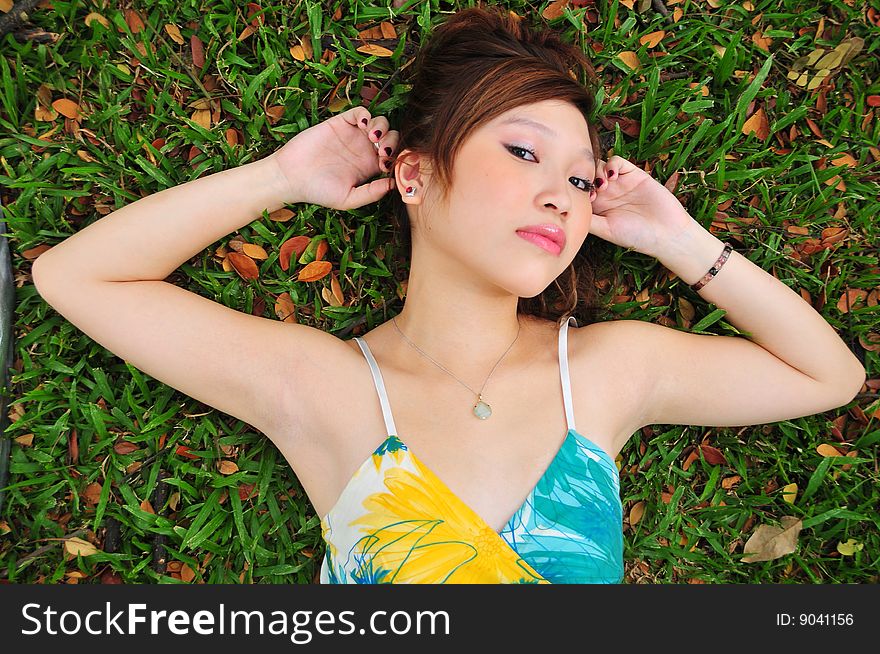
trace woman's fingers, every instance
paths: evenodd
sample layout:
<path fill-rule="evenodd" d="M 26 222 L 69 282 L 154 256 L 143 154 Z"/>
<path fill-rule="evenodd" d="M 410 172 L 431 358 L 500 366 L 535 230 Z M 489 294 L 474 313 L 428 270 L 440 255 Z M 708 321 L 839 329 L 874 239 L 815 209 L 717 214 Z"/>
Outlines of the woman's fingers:
<path fill-rule="evenodd" d="M 607 182 L 606 170 L 608 165 L 605 161 L 600 159 L 598 162 L 596 170 L 596 176 L 593 182 L 598 190 L 604 190 L 603 188 Z"/>
<path fill-rule="evenodd" d="M 389 123 L 386 117 L 382 116 L 376 116 L 371 119 L 366 127 L 367 132 L 371 143 L 378 143 L 382 145 L 381 141 L 387 134 L 389 130 Z"/>
<path fill-rule="evenodd" d="M 389 129 L 389 120 L 384 116 L 371 116 L 365 108 L 359 108 L 363 111 L 358 117 L 358 125 L 367 135 L 370 142 L 376 150 L 380 170 L 389 171 L 393 168 L 392 158 L 396 150 L 399 140 L 399 131 Z"/>
<path fill-rule="evenodd" d="M 390 171 L 393 169 L 394 159 L 396 157 L 399 139 L 399 131 L 393 130 L 383 136 L 379 144 L 379 148 L 378 152 L 380 159 L 380 168 L 386 171 Z"/>

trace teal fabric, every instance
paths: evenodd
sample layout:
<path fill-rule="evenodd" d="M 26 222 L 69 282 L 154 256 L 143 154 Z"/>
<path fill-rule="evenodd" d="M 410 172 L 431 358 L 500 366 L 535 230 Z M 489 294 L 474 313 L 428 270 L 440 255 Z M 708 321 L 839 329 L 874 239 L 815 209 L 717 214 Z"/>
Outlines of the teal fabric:
<path fill-rule="evenodd" d="M 501 533 L 506 542 L 527 562 L 551 583 L 621 583 L 624 574 L 623 555 L 623 510 L 620 495 L 620 482 L 617 466 L 603 449 L 571 428 L 558 453 L 532 492 Z"/>

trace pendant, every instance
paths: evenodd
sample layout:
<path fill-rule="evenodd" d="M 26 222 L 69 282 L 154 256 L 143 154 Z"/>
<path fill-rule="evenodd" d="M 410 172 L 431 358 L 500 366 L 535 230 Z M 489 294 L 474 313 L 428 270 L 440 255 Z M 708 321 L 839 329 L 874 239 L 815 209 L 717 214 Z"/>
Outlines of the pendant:
<path fill-rule="evenodd" d="M 473 408 L 473 412 L 475 416 L 482 420 L 484 420 L 491 416 L 492 412 L 490 405 L 482 401 L 482 397 L 480 394 L 478 403 L 475 404 Z"/>

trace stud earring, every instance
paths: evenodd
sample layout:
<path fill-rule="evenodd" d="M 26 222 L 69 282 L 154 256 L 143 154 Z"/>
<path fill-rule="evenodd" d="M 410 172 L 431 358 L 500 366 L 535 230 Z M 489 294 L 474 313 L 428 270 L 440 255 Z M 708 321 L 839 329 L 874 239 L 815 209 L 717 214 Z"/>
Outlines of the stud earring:
<path fill-rule="evenodd" d="M 409 197 L 415 196 L 414 195 L 416 191 L 415 187 L 409 186 L 408 186 L 405 191 L 405 195 Z"/>

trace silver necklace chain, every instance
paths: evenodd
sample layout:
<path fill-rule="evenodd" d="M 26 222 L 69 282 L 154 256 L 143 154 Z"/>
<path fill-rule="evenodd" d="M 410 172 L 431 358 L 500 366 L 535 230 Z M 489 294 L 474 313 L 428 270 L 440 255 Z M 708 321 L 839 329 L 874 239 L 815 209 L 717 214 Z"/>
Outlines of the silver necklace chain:
<path fill-rule="evenodd" d="M 521 323 L 518 328 L 517 335 L 514 340 L 501 357 L 495 364 L 481 387 L 479 393 L 474 391 L 456 376 L 422 350 L 403 334 L 396 322 L 396 317 L 392 317 L 392 321 L 399 334 L 409 343 L 424 356 L 431 360 L 432 362 L 454 378 L 466 388 L 478 396 L 478 401 L 474 406 L 474 413 L 478 418 L 485 419 L 491 415 L 491 407 L 482 400 L 482 391 L 495 369 L 510 350 L 518 338 L 521 328 Z"/>

